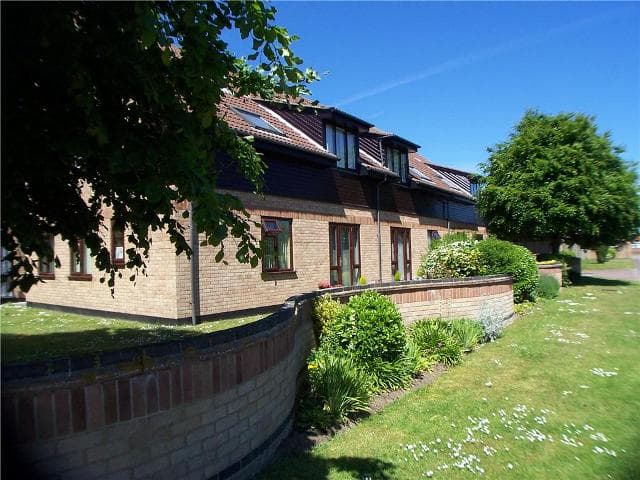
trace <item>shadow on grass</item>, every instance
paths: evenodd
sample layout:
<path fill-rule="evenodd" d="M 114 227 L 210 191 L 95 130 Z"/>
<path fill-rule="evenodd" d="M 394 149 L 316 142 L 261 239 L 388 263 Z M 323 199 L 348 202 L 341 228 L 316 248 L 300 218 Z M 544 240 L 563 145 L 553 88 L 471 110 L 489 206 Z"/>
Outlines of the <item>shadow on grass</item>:
<path fill-rule="evenodd" d="M 338 473 L 347 474 L 351 479 L 391 480 L 394 476 L 395 465 L 375 458 L 369 458 L 346 456 L 335 458 L 319 458 L 308 452 L 294 457 L 283 457 L 257 477 L 262 480 L 280 479 L 303 480 L 323 480 L 329 478 L 330 473 Z"/>
<path fill-rule="evenodd" d="M 127 348 L 148 346 L 153 344 L 178 340 L 203 335 L 202 332 L 159 327 L 149 330 L 130 328 L 121 328 L 113 329 L 105 328 L 68 332 L 52 332 L 36 334 L 1 333 L 2 362 L 28 362 L 84 354 L 97 354 Z"/>
<path fill-rule="evenodd" d="M 633 285 L 633 282 L 622 280 L 605 279 L 605 278 L 589 276 L 582 276 L 572 282 L 576 286 L 608 286 L 612 287 L 621 286 L 629 286 Z"/>

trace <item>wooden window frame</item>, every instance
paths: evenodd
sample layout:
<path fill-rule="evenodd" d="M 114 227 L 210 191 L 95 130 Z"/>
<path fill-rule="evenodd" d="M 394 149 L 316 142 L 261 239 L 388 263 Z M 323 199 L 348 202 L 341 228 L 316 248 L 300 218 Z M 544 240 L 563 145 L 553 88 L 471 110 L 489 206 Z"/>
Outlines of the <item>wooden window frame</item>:
<path fill-rule="evenodd" d="M 39 278 L 46 280 L 55 280 L 55 239 L 53 236 L 49 236 L 48 240 L 50 244 L 52 253 L 52 259 L 47 259 L 46 257 L 42 257 L 38 260 L 40 261 L 39 270 L 41 266 L 44 263 L 49 266 L 49 271 L 45 272 L 39 271 Z M 43 262 L 46 258 L 47 262 Z"/>
<path fill-rule="evenodd" d="M 341 263 L 342 255 L 342 249 L 340 239 L 340 234 L 341 230 L 349 229 L 349 245 L 351 269 L 351 276 L 352 286 L 357 284 L 359 278 L 354 278 L 354 272 L 357 268 L 360 272 L 360 276 L 362 276 L 362 270 L 361 265 L 362 261 L 361 252 L 361 241 L 359 235 L 359 229 L 360 225 L 354 224 L 330 223 L 329 226 L 329 234 L 330 238 L 329 247 L 330 273 L 336 270 L 338 282 L 342 280 L 342 267 Z M 358 235 L 358 257 L 359 261 L 356 265 L 354 261 L 354 255 L 355 251 L 354 244 L 354 238 L 353 231 Z M 331 251 L 331 242 L 333 238 L 336 243 L 336 265 L 332 264 Z M 331 282 L 331 274 L 330 276 L 330 284 Z"/>
<path fill-rule="evenodd" d="M 409 228 L 391 227 L 391 256 L 392 276 L 395 276 L 396 271 L 398 271 L 398 248 L 397 235 L 405 235 L 405 241 L 403 245 L 405 260 L 405 278 L 402 280 L 412 280 L 411 242 L 411 229 Z"/>
<path fill-rule="evenodd" d="M 333 138 L 333 151 L 327 147 L 327 151 L 336 155 L 337 149 L 337 138 L 336 129 L 342 129 L 345 133 L 344 137 L 345 159 L 345 166 L 336 165 L 336 168 L 344 171 L 357 172 L 359 168 L 359 164 L 358 160 L 359 154 L 359 136 L 357 132 L 346 127 L 330 122 L 324 122 L 323 135 L 323 145 L 327 146 L 327 128 L 329 127 L 333 128 L 334 133 Z M 348 134 L 352 134 L 354 138 L 355 157 L 353 163 L 353 168 L 349 167 L 349 149 Z"/>
<path fill-rule="evenodd" d="M 265 237 L 269 237 L 274 239 L 274 250 L 276 254 L 275 257 L 276 268 L 270 269 L 265 268 L 264 259 L 262 262 L 262 269 L 263 273 L 273 274 L 282 273 L 290 273 L 294 272 L 293 251 L 293 223 L 292 218 L 268 217 L 262 217 L 261 222 L 262 240 L 264 241 Z M 264 224 L 269 221 L 284 221 L 288 222 L 289 228 L 290 246 L 289 250 L 290 259 L 289 257 L 290 268 L 280 268 L 280 259 L 277 254 L 278 250 L 278 232 L 273 231 L 269 231 L 264 228 Z"/>
<path fill-rule="evenodd" d="M 124 225 L 117 227 L 121 229 L 122 234 L 123 258 L 121 259 L 115 259 L 115 247 L 116 249 L 115 241 L 116 239 L 115 234 L 115 230 L 117 223 L 115 219 L 112 219 L 111 224 L 111 260 L 113 265 L 118 268 L 124 268 L 126 262 L 125 258 L 126 254 L 125 247 L 125 238 L 126 238 Z"/>
<path fill-rule="evenodd" d="M 409 167 L 409 157 L 408 150 L 403 149 L 390 146 L 385 146 L 385 163 L 386 167 L 392 171 L 400 176 L 401 182 L 403 184 L 407 184 L 410 182 Z M 399 155 L 399 160 L 398 171 L 394 170 L 390 161 L 390 157 L 393 156 L 395 151 L 397 151 Z M 407 158 L 403 169 L 403 156 Z"/>
<path fill-rule="evenodd" d="M 75 242 L 70 244 L 70 270 L 69 280 L 80 281 L 92 281 L 92 274 L 82 270 L 85 270 L 85 265 L 87 250 L 84 240 L 80 239 Z M 76 250 L 79 257 L 80 268 L 82 271 L 78 272 L 74 271 L 75 265 L 74 255 L 76 254 Z"/>

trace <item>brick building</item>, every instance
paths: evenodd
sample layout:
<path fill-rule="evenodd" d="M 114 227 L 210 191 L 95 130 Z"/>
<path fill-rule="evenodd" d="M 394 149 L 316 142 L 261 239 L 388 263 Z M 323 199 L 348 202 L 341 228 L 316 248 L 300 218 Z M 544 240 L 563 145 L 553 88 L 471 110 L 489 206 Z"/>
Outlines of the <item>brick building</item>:
<path fill-rule="evenodd" d="M 431 239 L 448 231 L 463 231 L 484 234 L 485 230 L 478 218 L 469 174 L 452 168 L 435 165 L 418 153 L 418 145 L 333 107 L 307 104 L 300 109 L 293 109 L 283 102 L 238 98 L 228 95 L 219 109 L 226 121 L 241 135 L 251 135 L 266 164 L 264 195 L 253 195 L 248 181 L 230 172 L 222 174 L 218 183 L 221 190 L 238 196 L 251 216 L 262 227 L 252 227 L 254 236 L 262 240 L 264 257 L 257 269 L 237 262 L 232 238 L 225 242 L 226 265 L 214 261 L 216 251 L 211 247 L 200 247 L 194 264 L 183 255 L 176 258 L 173 246 L 163 233 L 153 232 L 147 276 L 139 276 L 135 284 L 129 281 L 126 272 L 116 284 L 114 297 L 92 269 L 91 257 L 81 242 L 76 249 L 81 253 L 74 261 L 69 246 L 59 238 L 54 239 L 54 250 L 62 265 L 56 270 L 51 262 L 40 274 L 46 281 L 32 288 L 27 299 L 32 304 L 105 315 L 169 321 L 190 321 L 193 314 L 203 320 L 275 307 L 291 296 L 316 289 L 320 283 L 352 285 L 362 277 L 369 283 L 392 280 L 397 273 L 403 280 L 415 278 L 420 258 Z M 124 232 L 113 231 L 106 234 L 116 261 L 124 256 Z M 192 285 L 196 285 L 196 295 L 192 295 Z"/>

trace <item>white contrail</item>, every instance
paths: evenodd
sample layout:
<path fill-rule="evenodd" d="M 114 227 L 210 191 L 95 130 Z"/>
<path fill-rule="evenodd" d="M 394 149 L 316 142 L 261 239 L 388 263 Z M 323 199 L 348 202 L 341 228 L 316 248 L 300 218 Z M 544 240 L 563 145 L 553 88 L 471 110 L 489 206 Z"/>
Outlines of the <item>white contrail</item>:
<path fill-rule="evenodd" d="M 593 24 L 599 23 L 621 15 L 620 10 L 610 10 L 602 14 L 586 18 L 536 34 L 521 37 L 517 39 L 463 56 L 452 59 L 417 73 L 395 81 L 389 82 L 342 99 L 333 104 L 340 107 L 357 101 L 377 95 L 398 87 L 425 79 L 441 73 L 460 68 L 480 61 L 485 60 L 526 47 L 532 46 L 546 41 L 554 37 L 570 31 L 579 30 Z"/>

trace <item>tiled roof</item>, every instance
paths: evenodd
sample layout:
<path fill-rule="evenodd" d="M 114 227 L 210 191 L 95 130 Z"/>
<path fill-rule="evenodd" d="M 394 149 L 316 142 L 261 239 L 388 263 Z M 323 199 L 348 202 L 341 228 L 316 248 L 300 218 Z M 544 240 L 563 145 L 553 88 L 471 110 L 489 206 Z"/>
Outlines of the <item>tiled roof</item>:
<path fill-rule="evenodd" d="M 226 94 L 218 107 L 220 116 L 229 126 L 240 134 L 249 135 L 274 143 L 306 151 L 330 158 L 336 157 L 329 153 L 318 143 L 299 129 L 292 125 L 274 111 L 247 97 L 237 97 Z M 261 117 L 281 132 L 280 134 L 253 126 L 239 115 L 234 108 L 252 113 Z"/>
<path fill-rule="evenodd" d="M 410 167 L 414 168 L 423 175 L 427 177 L 431 181 L 427 181 L 422 178 L 416 178 L 420 183 L 434 187 L 438 189 L 446 191 L 452 194 L 464 197 L 473 201 L 474 198 L 471 194 L 468 186 L 466 189 L 462 186 L 444 176 L 439 168 L 433 164 L 425 157 L 416 152 L 409 154 L 409 159 Z M 412 178 L 419 177 L 419 175 L 413 175 Z M 465 173 L 460 171 L 460 173 Z"/>
<path fill-rule="evenodd" d="M 231 128 L 244 135 L 252 135 L 256 138 L 329 158 L 336 159 L 335 155 L 328 152 L 323 145 L 323 120 L 312 111 L 326 109 L 345 113 L 328 106 L 318 104 L 314 105 L 307 99 L 290 99 L 288 103 L 285 97 L 269 101 L 244 97 L 238 98 L 227 93 L 219 106 L 219 113 Z M 475 200 L 470 191 L 470 174 L 459 170 L 434 164 L 419 153 L 409 151 L 409 170 L 411 181 L 418 185 L 438 190 L 470 200 Z M 380 143 L 381 137 L 393 137 L 402 141 L 401 137 L 372 126 L 369 131 L 359 136 L 359 159 L 361 166 L 367 170 L 395 177 L 399 176 L 386 167 Z M 237 111 L 245 111 L 259 116 L 282 133 L 278 133 L 262 128 L 257 128 L 242 117 Z M 286 103 L 293 105 L 299 104 L 305 107 L 302 111 L 291 108 L 282 108 L 274 104 L 284 105 Z"/>

